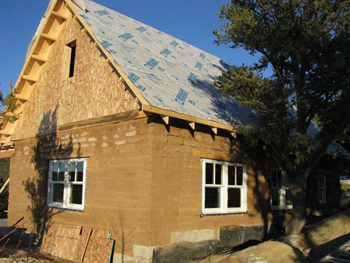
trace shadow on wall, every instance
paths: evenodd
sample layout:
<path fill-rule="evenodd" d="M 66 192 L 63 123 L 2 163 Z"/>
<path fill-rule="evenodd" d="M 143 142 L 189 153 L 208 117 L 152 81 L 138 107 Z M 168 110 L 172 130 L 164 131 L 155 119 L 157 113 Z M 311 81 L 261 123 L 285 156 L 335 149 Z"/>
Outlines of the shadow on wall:
<path fill-rule="evenodd" d="M 28 179 L 22 183 L 30 201 L 30 205 L 26 208 L 31 217 L 31 222 L 34 227 L 37 234 L 42 237 L 45 231 L 45 227 L 52 217 L 53 215 L 63 212 L 60 210 L 55 210 L 47 206 L 48 173 L 49 167 L 49 159 L 69 157 L 73 150 L 73 145 L 71 136 L 66 142 L 60 142 L 57 136 L 57 119 L 58 105 L 53 111 L 47 112 L 42 118 L 36 137 L 36 146 L 32 147 L 33 152 L 32 161 L 37 176 Z"/>

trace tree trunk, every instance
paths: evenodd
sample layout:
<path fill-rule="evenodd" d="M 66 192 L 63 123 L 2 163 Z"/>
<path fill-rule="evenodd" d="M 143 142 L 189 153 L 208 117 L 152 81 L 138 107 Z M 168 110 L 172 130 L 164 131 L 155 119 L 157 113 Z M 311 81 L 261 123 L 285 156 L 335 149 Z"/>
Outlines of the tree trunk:
<path fill-rule="evenodd" d="M 288 235 L 298 235 L 302 230 L 305 225 L 306 221 L 306 195 L 305 197 L 306 189 L 306 185 L 305 187 L 301 187 L 298 185 L 293 185 L 289 187 L 291 192 L 292 198 L 293 207 L 292 212 L 292 216 L 290 220 L 287 224 L 285 234 Z"/>

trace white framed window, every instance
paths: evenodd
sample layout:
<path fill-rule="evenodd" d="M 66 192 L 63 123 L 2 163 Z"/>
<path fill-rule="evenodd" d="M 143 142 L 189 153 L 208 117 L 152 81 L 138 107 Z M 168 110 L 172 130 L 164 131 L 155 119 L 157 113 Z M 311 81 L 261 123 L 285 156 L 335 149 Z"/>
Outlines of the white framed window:
<path fill-rule="evenodd" d="M 207 159 L 202 159 L 202 213 L 207 214 L 243 213 L 247 211 L 247 166 L 243 164 L 232 163 Z"/>
<path fill-rule="evenodd" d="M 86 169 L 87 159 L 83 158 L 77 158 L 79 159 L 55 160 L 51 160 L 49 166 L 48 191 L 48 195 L 47 200 L 48 206 L 52 207 L 68 209 L 75 210 L 84 210 L 85 200 L 86 176 Z"/>
<path fill-rule="evenodd" d="M 318 174 L 318 202 L 321 204 L 325 204 L 326 202 L 326 175 L 324 174 Z"/>
<path fill-rule="evenodd" d="M 276 210 L 286 210 L 291 209 L 293 208 L 292 203 L 291 196 L 288 185 L 286 179 L 281 173 L 278 169 L 273 168 L 272 170 L 271 168 L 271 191 L 270 195 L 271 209 Z"/>

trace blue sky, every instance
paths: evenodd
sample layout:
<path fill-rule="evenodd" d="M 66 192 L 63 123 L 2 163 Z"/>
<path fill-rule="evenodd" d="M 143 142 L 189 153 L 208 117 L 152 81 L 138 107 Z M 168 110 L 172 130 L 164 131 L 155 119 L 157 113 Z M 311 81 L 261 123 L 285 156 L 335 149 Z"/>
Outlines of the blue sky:
<path fill-rule="evenodd" d="M 220 10 L 221 6 L 227 3 L 227 0 L 179 0 L 175 1 L 159 0 L 93 0 L 96 2 L 153 27 L 225 60 L 237 66 L 246 65 L 250 65 L 258 60 L 258 55 L 252 57 L 249 53 L 242 49 L 231 50 L 228 46 L 218 46 L 212 43 L 216 37 L 212 34 L 213 29 L 219 29 L 222 23 L 216 13 Z M 49 0 L 0 0 L 0 34 L 1 38 L 0 45 L 0 88 L 6 96 L 9 91 L 9 80 L 12 79 L 14 85 L 23 67 L 28 46 L 48 5 Z"/>

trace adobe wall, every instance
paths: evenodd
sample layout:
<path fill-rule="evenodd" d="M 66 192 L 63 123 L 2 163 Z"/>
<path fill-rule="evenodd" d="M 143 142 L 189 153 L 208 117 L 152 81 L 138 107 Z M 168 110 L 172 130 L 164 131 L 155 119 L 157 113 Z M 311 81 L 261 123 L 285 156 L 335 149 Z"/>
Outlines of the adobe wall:
<path fill-rule="evenodd" d="M 99 51 L 75 19 L 71 18 L 66 23 L 56 42 L 52 45 L 47 62 L 43 65 L 43 69 L 34 89 L 31 94 L 30 99 L 26 104 L 26 108 L 19 119 L 15 132 L 16 138 L 20 137 L 22 138 L 29 134 L 36 134 L 40 125 L 47 114 L 55 114 L 55 124 L 60 125 L 78 121 L 127 111 L 135 109 L 139 109 L 139 107 L 125 87 L 111 67 L 101 55 Z M 74 40 L 76 40 L 76 52 L 74 76 L 69 79 L 65 66 L 68 62 L 65 50 L 67 44 Z M 52 123 L 52 120 L 46 119 L 46 123 Z"/>
<path fill-rule="evenodd" d="M 11 163 L 11 177 L 8 224 L 11 225 L 24 216 L 26 220 L 32 218 L 31 211 L 40 216 L 33 222 L 41 224 L 43 219 L 52 216 L 51 221 L 68 225 L 79 225 L 112 230 L 117 246 L 116 251 L 120 251 L 120 233 L 124 233 L 126 249 L 125 254 L 150 253 L 147 249 L 156 246 L 185 241 L 199 241 L 207 239 L 219 238 L 220 226 L 241 225 L 263 225 L 264 221 L 258 209 L 261 205 L 256 197 L 256 178 L 259 182 L 258 191 L 268 200 L 267 186 L 261 176 L 254 173 L 247 157 L 239 153 L 237 149 L 231 147 L 229 136 L 213 135 L 203 127 L 195 132 L 183 125 L 167 126 L 161 123 L 161 119 L 150 117 L 87 128 L 64 131 L 40 138 L 40 134 L 35 138 L 17 141 L 15 153 Z M 212 216 L 201 216 L 202 171 L 201 157 L 244 163 L 248 165 L 248 214 L 243 214 Z M 45 211 L 46 203 L 48 164 L 50 159 L 79 157 L 87 157 L 86 207 L 84 212 L 76 212 L 53 209 Z M 35 226 L 28 221 L 25 226 L 31 231 L 35 231 Z"/>

